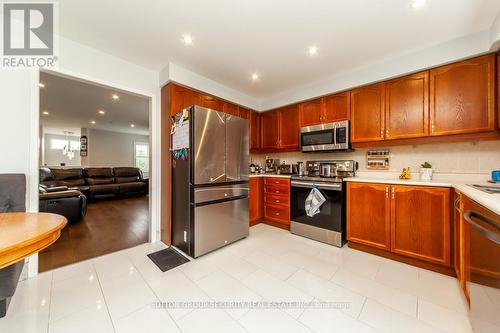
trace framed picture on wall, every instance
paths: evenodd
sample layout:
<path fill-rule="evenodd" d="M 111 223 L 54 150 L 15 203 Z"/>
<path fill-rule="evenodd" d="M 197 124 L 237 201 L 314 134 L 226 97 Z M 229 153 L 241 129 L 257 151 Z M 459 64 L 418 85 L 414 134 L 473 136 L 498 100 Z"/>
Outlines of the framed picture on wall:
<path fill-rule="evenodd" d="M 85 157 L 87 156 L 88 142 L 87 136 L 81 136 L 80 141 L 80 155 L 81 157 Z"/>

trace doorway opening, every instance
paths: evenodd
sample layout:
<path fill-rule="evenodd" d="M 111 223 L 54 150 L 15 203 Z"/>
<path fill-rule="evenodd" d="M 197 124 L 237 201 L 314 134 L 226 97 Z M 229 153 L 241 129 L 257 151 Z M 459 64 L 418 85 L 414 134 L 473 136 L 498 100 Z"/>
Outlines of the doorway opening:
<path fill-rule="evenodd" d="M 39 272 L 45 271 L 135 246 L 149 241 L 151 224 L 150 201 L 151 150 L 150 146 L 151 128 L 149 118 L 152 98 L 112 87 L 51 72 L 40 72 L 40 95 L 39 162 L 40 169 L 39 190 L 39 211 L 55 213 L 66 216 L 68 223 L 57 241 L 39 254 L 38 262 Z"/>

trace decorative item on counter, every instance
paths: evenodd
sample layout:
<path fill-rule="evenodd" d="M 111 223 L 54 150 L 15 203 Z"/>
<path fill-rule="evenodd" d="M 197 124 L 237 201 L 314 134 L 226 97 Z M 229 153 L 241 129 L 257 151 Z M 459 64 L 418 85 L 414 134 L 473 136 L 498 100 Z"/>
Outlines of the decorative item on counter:
<path fill-rule="evenodd" d="M 403 168 L 402 172 L 399 177 L 399 179 L 406 180 L 411 179 L 411 176 L 410 167 L 406 167 L 408 168 Z"/>
<path fill-rule="evenodd" d="M 433 173 L 432 165 L 428 162 L 427 161 L 422 164 L 421 165 L 420 175 L 420 179 L 424 181 L 429 181 L 432 179 Z"/>
<path fill-rule="evenodd" d="M 252 173 L 252 174 L 256 173 L 256 168 L 255 163 L 254 165 L 252 160 L 253 159 L 251 159 L 249 167 L 250 169 L 250 173 Z"/>
<path fill-rule="evenodd" d="M 491 181 L 496 183 L 500 182 L 500 170 L 493 170 L 491 174 Z"/>

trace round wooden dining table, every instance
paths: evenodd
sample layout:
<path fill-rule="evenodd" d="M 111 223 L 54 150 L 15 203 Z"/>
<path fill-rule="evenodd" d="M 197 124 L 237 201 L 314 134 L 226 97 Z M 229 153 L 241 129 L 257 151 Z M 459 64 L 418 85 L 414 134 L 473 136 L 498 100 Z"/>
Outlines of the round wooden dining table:
<path fill-rule="evenodd" d="M 67 222 L 66 218 L 60 215 L 48 213 L 35 213 L 13 212 L 11 213 L 0 213 L 0 269 L 11 265 L 31 255 L 40 251 L 54 243 L 60 237 L 62 229 L 66 226 Z"/>

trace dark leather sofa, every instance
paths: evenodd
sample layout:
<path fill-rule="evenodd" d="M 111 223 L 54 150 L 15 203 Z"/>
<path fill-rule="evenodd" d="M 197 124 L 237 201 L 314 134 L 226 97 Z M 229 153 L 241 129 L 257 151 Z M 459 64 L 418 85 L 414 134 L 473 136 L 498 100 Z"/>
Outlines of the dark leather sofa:
<path fill-rule="evenodd" d="M 75 223 L 80 221 L 86 214 L 86 196 L 77 190 L 71 190 L 66 186 L 48 187 L 40 184 L 39 189 L 39 211 L 63 215 L 68 221 L 68 223 Z"/>
<path fill-rule="evenodd" d="M 106 167 L 96 168 L 50 168 L 44 167 L 40 169 L 40 184 L 46 186 L 47 188 L 59 186 L 66 186 L 72 190 L 76 190 L 84 194 L 90 200 L 102 198 L 114 198 L 135 195 L 144 195 L 148 193 L 149 189 L 148 180 L 144 179 L 140 169 L 132 167 L 118 167 L 110 168 Z"/>
<path fill-rule="evenodd" d="M 26 183 L 25 174 L 0 174 L 0 213 L 11 212 L 25 212 L 25 207 Z M 24 264 L 24 259 L 7 267 L 0 269 L 0 318 L 5 316 L 12 296 L 14 295 Z"/>

